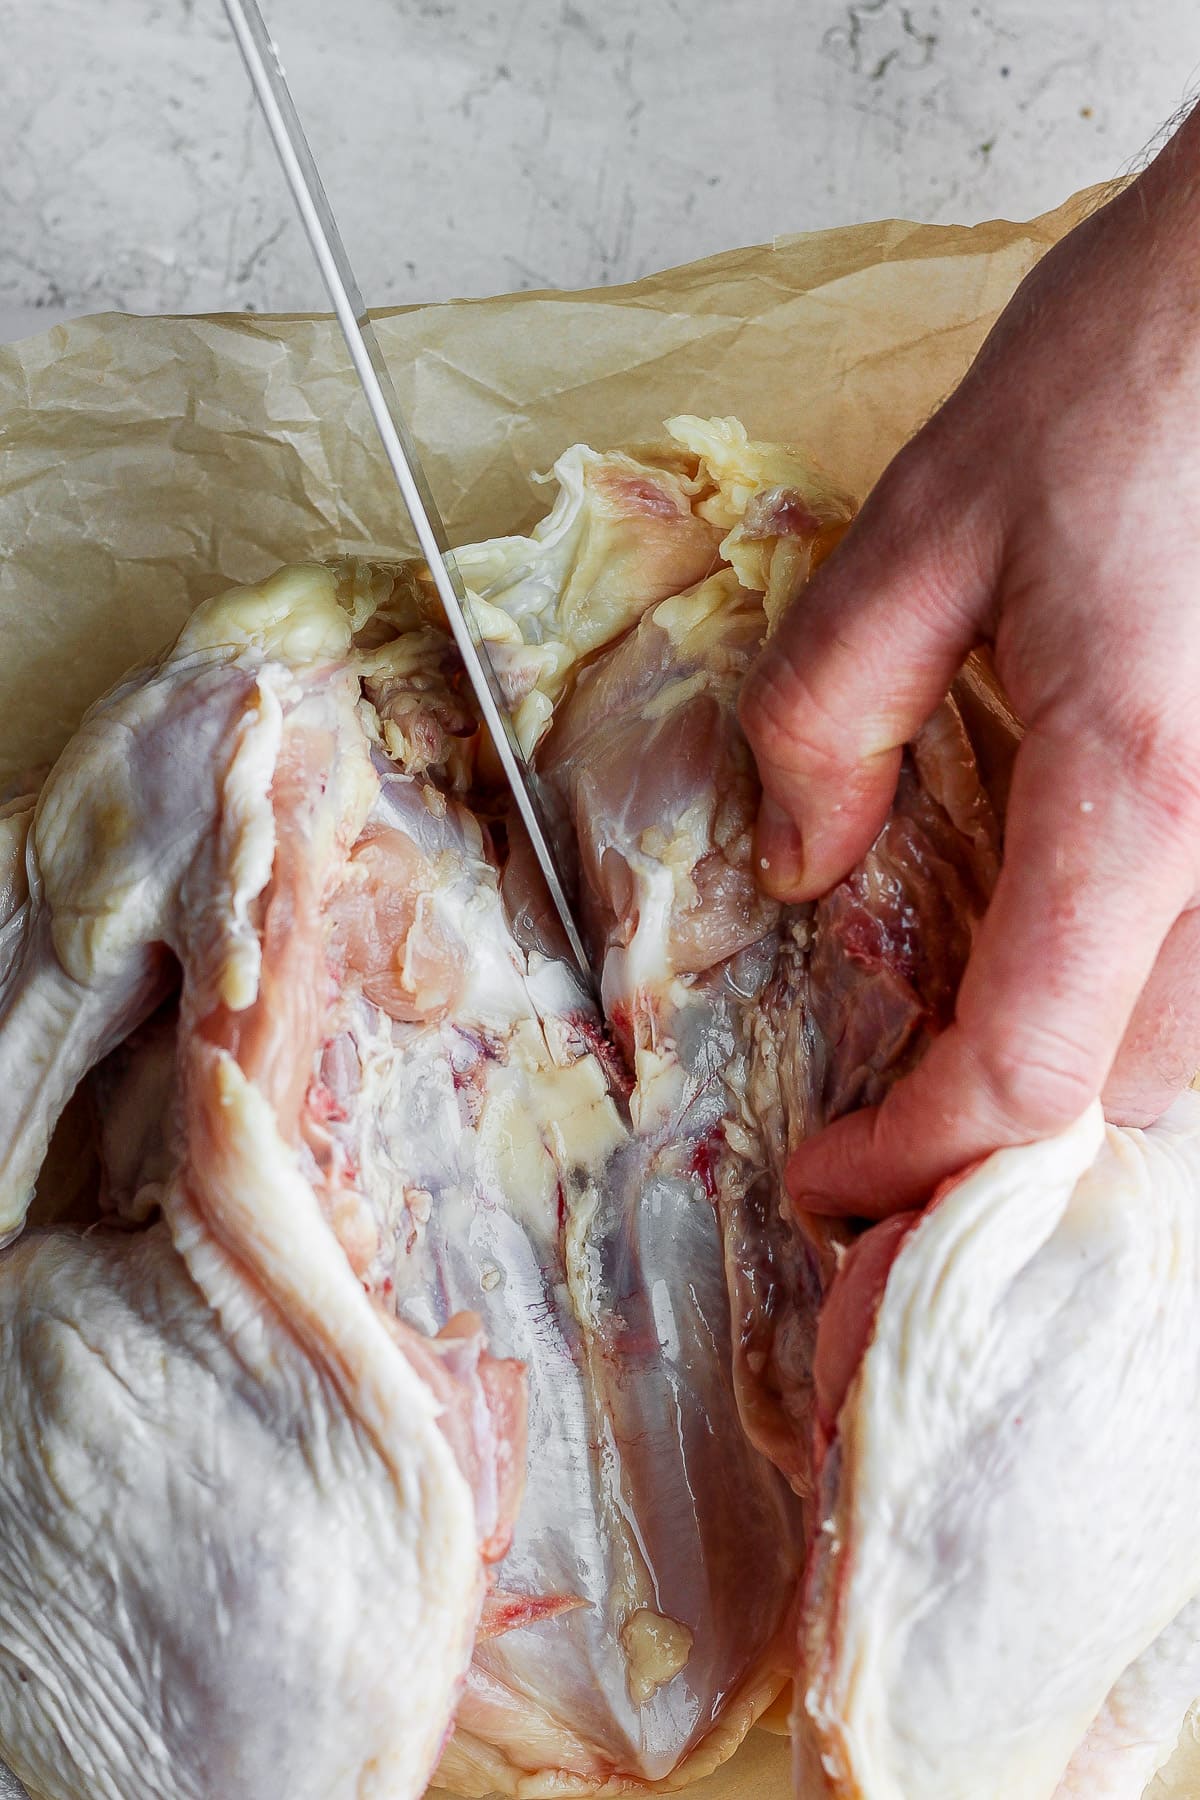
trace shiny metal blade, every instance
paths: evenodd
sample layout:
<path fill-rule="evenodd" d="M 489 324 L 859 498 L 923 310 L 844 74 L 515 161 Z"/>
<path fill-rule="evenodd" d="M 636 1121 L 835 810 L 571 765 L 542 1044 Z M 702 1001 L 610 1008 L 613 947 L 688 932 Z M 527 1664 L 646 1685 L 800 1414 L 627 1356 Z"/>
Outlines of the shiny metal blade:
<path fill-rule="evenodd" d="M 544 809 L 538 797 L 536 779 L 521 750 L 505 700 L 416 451 L 288 89 L 276 49 L 255 0 L 224 0 L 225 8 L 376 424 L 478 703 L 577 964 L 592 990 L 596 985 L 552 850 Z"/>

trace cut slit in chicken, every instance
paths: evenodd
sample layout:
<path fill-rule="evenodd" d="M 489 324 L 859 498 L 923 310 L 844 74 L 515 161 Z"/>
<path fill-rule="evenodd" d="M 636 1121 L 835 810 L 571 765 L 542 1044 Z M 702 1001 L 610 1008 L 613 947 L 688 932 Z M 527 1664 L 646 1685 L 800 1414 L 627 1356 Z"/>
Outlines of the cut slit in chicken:
<path fill-rule="evenodd" d="M 1163 1283 L 1191 1267 L 1181 1233 L 1200 1155 L 1184 1116 L 1144 1138 L 1118 1133 L 1087 1175 L 1099 1127 L 983 1165 L 928 1214 L 863 1236 L 786 1215 L 782 1170 L 798 1139 L 886 1090 L 944 1024 L 997 868 L 1012 719 L 975 668 L 908 750 L 891 819 L 862 866 L 816 906 L 779 910 L 753 881 L 754 774 L 734 710 L 756 644 L 840 535 L 853 509 L 796 453 L 750 443 L 735 422 L 683 419 L 666 451 L 560 459 L 558 501 L 536 532 L 459 553 L 523 736 L 579 848 L 581 895 L 615 1047 L 563 961 L 421 570 L 304 568 L 199 608 L 172 651 L 96 707 L 40 794 L 0 817 L 0 1216 L 18 1232 L 54 1116 L 90 1064 L 103 1165 L 100 1225 L 24 1236 L 0 1260 L 6 1396 L 0 1440 L 0 1751 L 44 1800 L 161 1794 L 252 1800 L 416 1799 L 430 1774 L 463 1796 L 611 1794 L 680 1786 L 720 1762 L 797 1671 L 796 1740 L 805 1798 L 966 1800 L 993 1767 L 997 1796 L 1135 1795 L 1186 1708 L 1195 1665 L 1185 1431 L 1150 1535 L 1128 1527 L 1149 1569 L 1099 1603 L 1093 1562 L 1118 1511 L 1095 1505 L 1096 1471 L 1135 1397 L 1149 1431 L 1172 1397 L 1137 1390 L 1131 1368 L 1192 1378 L 1183 1306 L 1161 1332 L 1122 1304 L 1169 1310 Z M 1055 1553 L 1078 1604 L 1037 1639 L 1052 1602 L 1037 1543 L 1039 1479 L 1053 1466 L 1070 1531 Z M 938 1294 L 955 1220 L 958 1279 L 987 1286 L 991 1336 Z M 999 1444 L 993 1400 L 1010 1379 L 1046 1429 Z M 1105 1328 L 1119 1350 L 1104 1376 L 1059 1356 L 1057 1331 L 1094 1345 Z M 1091 1267 L 1108 1309 L 1087 1336 L 1070 1255 Z M 1029 1670 L 986 1663 L 1003 1630 L 1028 1632 Z M 1139 1182 L 1158 1198 L 1159 1250 L 1138 1235 Z M 1094 1493 L 1086 1541 L 1069 1506 L 1087 1479 Z M 976 1696 L 940 1706 L 952 1668 Z"/>

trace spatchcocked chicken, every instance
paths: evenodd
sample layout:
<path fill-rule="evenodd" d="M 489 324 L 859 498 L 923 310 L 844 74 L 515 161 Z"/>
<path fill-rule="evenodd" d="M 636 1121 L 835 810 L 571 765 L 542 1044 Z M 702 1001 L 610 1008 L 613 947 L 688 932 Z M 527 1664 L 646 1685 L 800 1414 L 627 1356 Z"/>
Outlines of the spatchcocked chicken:
<path fill-rule="evenodd" d="M 431 1777 L 458 1795 L 567 1796 L 677 1788 L 719 1764 L 792 1683 L 798 1791 L 850 1800 L 1137 1799 L 1200 1689 L 1200 1435 L 1189 1403 L 1200 1373 L 1199 1102 L 1146 1133 L 1106 1131 L 1096 1113 L 1053 1142 L 992 1157 L 916 1215 L 856 1234 L 787 1212 L 781 1175 L 798 1139 L 886 1090 L 952 1015 L 957 982 L 997 872 L 1012 724 L 983 667 L 972 665 L 907 754 L 890 820 L 859 869 L 815 906 L 781 910 L 756 884 L 752 834 L 758 786 L 735 716 L 740 681 L 765 633 L 847 526 L 853 507 L 802 455 L 749 441 L 736 422 L 677 419 L 660 450 L 562 456 L 555 505 L 534 532 L 458 553 L 521 736 L 551 798 L 602 978 L 603 1017 L 571 973 L 422 569 L 304 565 L 200 606 L 169 651 L 99 701 L 42 785 L 0 809 L 0 1460 L 0 1753 L 43 1800 L 415 1800 Z M 77 1150 L 68 1217 L 53 1218 L 62 1154 L 64 1107 Z"/>

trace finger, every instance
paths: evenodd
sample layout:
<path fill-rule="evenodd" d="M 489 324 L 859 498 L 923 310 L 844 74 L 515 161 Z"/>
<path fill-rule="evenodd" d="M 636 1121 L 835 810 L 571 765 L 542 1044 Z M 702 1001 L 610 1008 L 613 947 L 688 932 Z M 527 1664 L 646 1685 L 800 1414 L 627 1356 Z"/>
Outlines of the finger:
<path fill-rule="evenodd" d="M 788 901 L 812 898 L 834 885 L 863 854 L 881 827 L 894 792 L 902 747 L 941 701 L 959 665 L 977 639 L 991 596 L 995 562 L 986 531 L 973 523 L 970 507 L 950 503 L 944 490 L 934 491 L 940 467 L 927 430 L 887 471 L 843 542 L 810 582 L 764 649 L 744 685 L 741 720 L 757 760 L 764 791 L 757 840 L 760 879 L 767 890 Z"/>
<path fill-rule="evenodd" d="M 1106 1114 L 1114 1123 L 1141 1126 L 1154 1122 L 1192 1081 L 1200 1067 L 1200 909 L 1187 911 L 1170 931 L 1134 1011 L 1103 1093 Z"/>
<path fill-rule="evenodd" d="M 833 1280 L 822 1301 L 818 1321 L 813 1370 L 818 1425 L 828 1438 L 833 1438 L 839 1414 L 874 1333 L 877 1314 L 893 1264 L 905 1239 L 919 1221 L 919 1213 L 901 1213 L 857 1237 L 839 1264 Z"/>
<path fill-rule="evenodd" d="M 1031 1141 L 1065 1127 L 1100 1093 L 1137 1002 L 1170 928 L 1191 898 L 1193 821 L 1171 802 L 1151 798 L 1155 783 L 1100 741 L 1035 727 L 1024 740 L 1015 762 L 1004 868 L 961 985 L 954 1023 L 934 1042 L 918 1069 L 894 1088 L 878 1109 L 843 1119 L 799 1149 L 789 1170 L 789 1187 L 804 1209 L 879 1216 L 924 1200 L 939 1181 L 1002 1145 Z"/>

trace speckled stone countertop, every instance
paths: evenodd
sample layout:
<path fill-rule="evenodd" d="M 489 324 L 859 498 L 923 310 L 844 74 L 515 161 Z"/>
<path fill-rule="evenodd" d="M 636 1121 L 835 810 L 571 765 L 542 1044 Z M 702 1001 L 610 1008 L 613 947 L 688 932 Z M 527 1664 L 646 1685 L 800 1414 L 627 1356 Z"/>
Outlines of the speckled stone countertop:
<path fill-rule="evenodd" d="M 1129 166 L 1184 100 L 1200 57 L 1200 12 L 1190 0 L 731 0 L 314 0 L 264 0 L 369 302 L 380 305 L 533 286 L 603 284 L 771 235 L 888 214 L 940 221 L 1028 215 Z M 0 330 L 14 336 L 56 316 L 113 307 L 139 311 L 320 308 L 323 297 L 216 0 L 0 0 Z"/>

